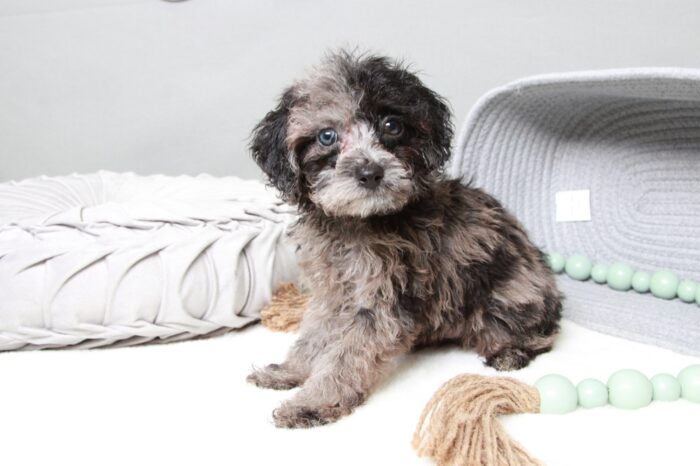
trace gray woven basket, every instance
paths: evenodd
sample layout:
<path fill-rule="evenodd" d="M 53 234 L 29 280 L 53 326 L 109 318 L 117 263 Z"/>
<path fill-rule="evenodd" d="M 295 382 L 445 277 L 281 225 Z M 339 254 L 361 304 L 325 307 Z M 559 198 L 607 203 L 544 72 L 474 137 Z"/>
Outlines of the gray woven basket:
<path fill-rule="evenodd" d="M 599 71 L 539 76 L 520 80 L 494 90 L 483 97 L 470 114 L 462 130 L 452 162 L 452 175 L 469 178 L 501 200 L 525 225 L 535 242 L 546 251 L 556 251 L 566 255 L 581 253 L 600 263 L 624 262 L 637 269 L 649 271 L 670 270 L 685 278 L 700 282 L 700 70 L 660 68 Z M 592 329 L 700 356 L 700 306 L 676 300 L 665 300 L 632 291 L 622 292 L 588 281 L 580 282 L 563 275 L 558 280 L 566 296 L 565 317 Z M 555 193 L 576 190 L 590 190 L 590 221 L 556 222 Z"/>

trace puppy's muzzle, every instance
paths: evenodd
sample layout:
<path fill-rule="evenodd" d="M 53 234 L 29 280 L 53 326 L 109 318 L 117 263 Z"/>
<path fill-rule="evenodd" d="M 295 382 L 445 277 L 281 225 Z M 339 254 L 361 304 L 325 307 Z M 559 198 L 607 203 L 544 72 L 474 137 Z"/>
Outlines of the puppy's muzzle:
<path fill-rule="evenodd" d="M 360 186 L 370 189 L 376 189 L 380 184 L 384 176 L 384 168 L 375 162 L 371 162 L 365 159 L 363 163 L 357 166 L 354 171 L 355 176 Z"/>

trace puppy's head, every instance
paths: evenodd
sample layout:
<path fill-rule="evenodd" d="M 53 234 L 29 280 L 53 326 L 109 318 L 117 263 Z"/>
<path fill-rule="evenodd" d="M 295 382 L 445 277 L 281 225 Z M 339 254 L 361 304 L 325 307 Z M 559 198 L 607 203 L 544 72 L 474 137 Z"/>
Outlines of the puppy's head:
<path fill-rule="evenodd" d="M 303 208 L 321 208 L 328 216 L 351 216 L 366 217 L 399 211 L 409 202 L 422 194 L 433 175 L 449 158 L 452 129 L 449 109 L 442 98 L 424 86 L 420 80 L 403 66 L 386 58 L 341 52 L 329 56 L 314 72 L 285 91 L 276 109 L 268 113 L 253 131 L 251 146 L 253 157 L 287 201 L 298 204 Z"/>

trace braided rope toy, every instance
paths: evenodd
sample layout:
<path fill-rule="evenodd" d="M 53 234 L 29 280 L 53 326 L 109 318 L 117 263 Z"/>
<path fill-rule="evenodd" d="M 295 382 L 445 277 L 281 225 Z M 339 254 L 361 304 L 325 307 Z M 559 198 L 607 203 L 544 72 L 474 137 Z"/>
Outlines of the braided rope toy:
<path fill-rule="evenodd" d="M 528 413 L 563 414 L 579 408 L 594 408 L 609 404 L 622 409 L 637 409 L 648 405 L 653 401 L 674 401 L 681 397 L 700 404 L 700 363 L 685 368 L 675 377 L 670 374 L 658 374 L 650 379 L 637 370 L 623 369 L 611 375 L 606 384 L 595 379 L 585 379 L 576 386 L 564 376 L 553 374 L 543 376 L 532 386 L 510 377 L 494 377 L 471 374 L 458 375 L 441 386 L 424 408 L 413 436 L 412 444 L 419 456 L 430 457 L 439 465 L 490 466 L 513 465 L 528 466 L 543 465 L 540 461 L 530 455 L 520 444 L 509 437 L 497 418 L 501 415 Z M 279 288 L 261 315 L 262 324 L 274 331 L 291 331 L 298 328 L 309 298 L 290 283 Z"/>

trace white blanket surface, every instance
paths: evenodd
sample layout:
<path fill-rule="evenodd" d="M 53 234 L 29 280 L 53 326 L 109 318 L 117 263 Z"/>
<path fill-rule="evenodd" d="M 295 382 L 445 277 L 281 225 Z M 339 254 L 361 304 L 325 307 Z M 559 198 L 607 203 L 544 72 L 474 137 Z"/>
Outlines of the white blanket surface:
<path fill-rule="evenodd" d="M 432 463 L 416 457 L 409 443 L 421 410 L 437 388 L 451 377 L 464 372 L 496 374 L 483 366 L 477 355 L 454 348 L 429 349 L 407 356 L 356 412 L 334 424 L 309 430 L 284 430 L 273 427 L 270 412 L 291 393 L 258 389 L 244 381 L 252 366 L 280 361 L 297 335 L 274 333 L 257 324 L 219 337 L 168 344 L 98 350 L 12 352 L 0 354 L 2 369 L 0 407 L 0 437 L 2 441 L 2 464 L 17 466 L 42 464 L 61 465 L 180 465 L 416 465 Z M 608 407 L 591 410 L 580 409 L 568 415 L 519 415 L 503 419 L 507 430 L 533 454 L 550 465 L 698 465 L 697 445 L 700 405 L 682 400 L 670 403 L 658 403 L 632 412 Z M 527 368 L 511 375 L 531 383 L 546 373 L 563 373 L 575 383 L 589 376 L 603 380 L 620 368 L 636 368 L 651 376 L 659 372 L 677 373 L 682 367 L 699 362 L 696 358 L 602 334 L 564 320 L 563 330 L 554 351 L 539 357 Z"/>

